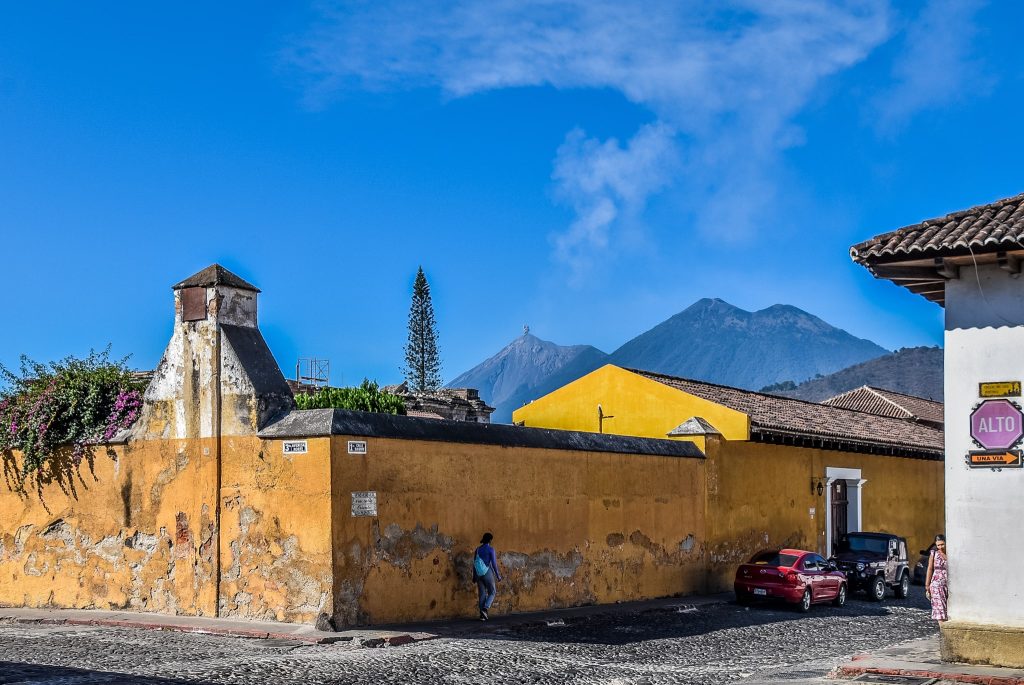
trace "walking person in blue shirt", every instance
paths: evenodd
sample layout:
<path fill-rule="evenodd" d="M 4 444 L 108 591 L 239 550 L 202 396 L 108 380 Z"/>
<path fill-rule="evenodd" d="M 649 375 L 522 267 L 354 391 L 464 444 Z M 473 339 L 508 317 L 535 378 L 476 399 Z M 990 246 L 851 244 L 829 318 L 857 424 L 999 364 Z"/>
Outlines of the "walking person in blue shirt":
<path fill-rule="evenodd" d="M 493 535 L 488 531 L 481 537 L 480 546 L 475 550 L 474 563 L 474 579 L 478 586 L 479 592 L 479 603 L 480 621 L 488 620 L 488 612 L 494 600 L 496 592 L 496 582 L 502 580 L 498 567 L 495 551 L 490 544 L 493 539 Z"/>

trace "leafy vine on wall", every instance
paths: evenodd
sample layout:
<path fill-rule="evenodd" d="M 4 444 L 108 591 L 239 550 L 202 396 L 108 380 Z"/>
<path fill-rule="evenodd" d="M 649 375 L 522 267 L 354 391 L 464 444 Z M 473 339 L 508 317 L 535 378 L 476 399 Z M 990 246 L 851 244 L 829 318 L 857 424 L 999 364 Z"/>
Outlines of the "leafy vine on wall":
<path fill-rule="evenodd" d="M 21 453 L 20 465 L 16 469 L 5 468 L 7 486 L 24 493 L 26 481 L 34 478 L 39 484 L 62 479 L 62 470 L 68 465 L 77 467 L 96 445 L 109 442 L 122 431 L 131 427 L 139 417 L 145 385 L 126 365 L 127 359 L 111 360 L 108 348 L 101 352 L 92 352 L 85 358 L 68 357 L 56 362 L 38 363 L 23 355 L 18 373 L 0 364 L 0 452 L 5 458 L 5 465 L 13 464 L 13 452 Z"/>

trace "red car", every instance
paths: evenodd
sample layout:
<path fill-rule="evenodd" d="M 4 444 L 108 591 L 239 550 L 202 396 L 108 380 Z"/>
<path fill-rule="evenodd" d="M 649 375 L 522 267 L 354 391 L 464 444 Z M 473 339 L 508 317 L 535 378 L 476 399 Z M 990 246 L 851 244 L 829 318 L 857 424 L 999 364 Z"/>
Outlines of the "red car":
<path fill-rule="evenodd" d="M 740 566 L 737 571 L 734 586 L 737 601 L 743 605 L 757 599 L 774 599 L 797 605 L 799 611 L 808 612 L 812 604 L 830 602 L 836 606 L 843 606 L 846 602 L 848 589 L 846 576 L 832 564 L 816 553 L 801 550 L 784 549 L 776 551 L 759 552 L 747 563 Z"/>

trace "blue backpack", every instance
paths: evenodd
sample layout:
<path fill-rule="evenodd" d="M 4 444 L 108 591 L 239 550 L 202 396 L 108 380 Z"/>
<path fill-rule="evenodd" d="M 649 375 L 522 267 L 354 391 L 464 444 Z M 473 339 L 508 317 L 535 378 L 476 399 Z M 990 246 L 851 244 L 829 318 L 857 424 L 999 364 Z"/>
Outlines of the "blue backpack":
<path fill-rule="evenodd" d="M 475 574 L 482 577 L 488 573 L 490 569 L 486 562 L 477 554 L 475 554 L 474 559 L 473 565 Z"/>

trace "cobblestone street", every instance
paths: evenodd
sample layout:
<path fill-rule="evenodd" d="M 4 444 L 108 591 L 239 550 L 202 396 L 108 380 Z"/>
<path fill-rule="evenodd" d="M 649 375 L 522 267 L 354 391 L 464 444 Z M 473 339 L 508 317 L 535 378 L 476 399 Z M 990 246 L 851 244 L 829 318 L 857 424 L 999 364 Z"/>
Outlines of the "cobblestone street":
<path fill-rule="evenodd" d="M 746 609 L 731 603 L 632 613 L 620 613 L 552 621 L 539 625 L 483 626 L 478 630 L 404 646 L 381 649 L 357 648 L 348 644 L 320 645 L 167 632 L 75 626 L 0 625 L 0 684 L 25 683 L 138 683 L 144 685 L 175 683 L 393 683 L 438 685 L 442 683 L 672 683 L 780 682 L 824 676 L 836 663 L 857 652 L 876 649 L 936 633 L 921 588 L 914 588 L 910 598 L 875 604 L 856 597 L 843 610 L 822 604 L 804 616 L 781 607 L 763 606 Z"/>

